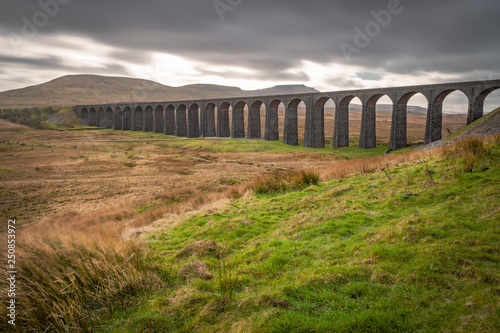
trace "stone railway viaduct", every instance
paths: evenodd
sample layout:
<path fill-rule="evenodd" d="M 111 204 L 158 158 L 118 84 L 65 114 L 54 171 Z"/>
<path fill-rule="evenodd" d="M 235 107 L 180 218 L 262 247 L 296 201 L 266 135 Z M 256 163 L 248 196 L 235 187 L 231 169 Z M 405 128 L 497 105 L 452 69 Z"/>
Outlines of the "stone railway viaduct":
<path fill-rule="evenodd" d="M 376 147 L 376 104 L 381 97 L 387 96 L 392 100 L 393 106 L 389 149 L 393 150 L 407 146 L 407 104 L 411 97 L 418 93 L 426 97 L 428 104 L 425 143 L 431 143 L 442 138 L 442 105 L 445 98 L 454 91 L 462 91 L 469 99 L 468 118 L 468 125 L 483 116 L 483 105 L 486 98 L 493 91 L 500 88 L 500 80 L 425 85 L 317 93 L 213 99 L 166 102 L 136 103 L 126 103 L 102 105 L 80 105 L 75 107 L 76 114 L 82 119 L 83 124 L 119 130 L 146 131 L 191 138 L 204 137 L 222 137 L 262 139 L 261 118 L 261 107 L 265 107 L 265 119 L 264 140 L 279 140 L 278 107 L 282 102 L 285 106 L 283 142 L 289 145 L 299 145 L 297 108 L 302 101 L 306 106 L 305 132 L 303 140 L 304 147 L 321 148 L 325 147 L 324 105 L 331 99 L 336 107 L 333 140 L 333 148 L 349 146 L 348 114 L 350 102 L 357 97 L 362 101 L 362 116 L 359 147 L 364 149 Z M 244 125 L 244 107 L 248 105 L 248 129 Z M 230 106 L 232 110 L 232 124 L 229 123 Z M 217 109 L 217 122 L 214 116 Z"/>

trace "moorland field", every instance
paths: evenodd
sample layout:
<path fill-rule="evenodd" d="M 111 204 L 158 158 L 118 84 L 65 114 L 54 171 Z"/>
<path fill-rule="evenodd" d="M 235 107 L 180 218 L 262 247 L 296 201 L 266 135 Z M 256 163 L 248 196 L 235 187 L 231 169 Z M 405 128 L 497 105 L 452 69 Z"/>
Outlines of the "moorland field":
<path fill-rule="evenodd" d="M 0 119 L 0 211 L 4 220 L 16 217 L 18 246 L 18 332 L 437 332 L 494 332 L 500 330 L 499 199 L 500 178 L 500 137 L 467 138 L 447 147 L 424 150 L 407 149 L 386 155 L 391 113 L 377 112 L 377 149 L 363 150 L 356 148 L 360 122 L 360 111 L 352 111 L 350 121 L 351 147 L 332 150 L 333 115 L 326 111 L 327 148 L 307 149 L 259 140 L 187 139 L 150 133 L 105 130 L 68 124 L 39 130 Z M 425 114 L 408 114 L 408 137 L 410 144 L 423 141 Z M 453 133 L 465 125 L 464 115 L 445 115 L 443 132 Z M 5 278 L 2 274 L 1 299 L 6 300 Z M 303 136 L 303 118 L 299 118 L 299 136 Z"/>

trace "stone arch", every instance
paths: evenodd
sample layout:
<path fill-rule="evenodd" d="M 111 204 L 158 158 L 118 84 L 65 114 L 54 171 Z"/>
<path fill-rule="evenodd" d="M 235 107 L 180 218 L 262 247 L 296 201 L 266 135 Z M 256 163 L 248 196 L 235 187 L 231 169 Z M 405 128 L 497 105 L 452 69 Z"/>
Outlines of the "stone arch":
<path fill-rule="evenodd" d="M 108 129 L 112 129 L 113 127 L 113 111 L 111 107 L 107 107 L 105 111 L 105 115 L 104 128 Z"/>
<path fill-rule="evenodd" d="M 132 118 L 132 130 L 135 131 L 143 131 L 144 127 L 144 112 L 142 107 L 141 106 L 137 106 L 134 110 Z"/>
<path fill-rule="evenodd" d="M 335 101 L 332 97 L 328 96 L 322 96 L 316 100 L 313 104 L 312 134 L 312 147 L 317 148 L 324 148 L 326 143 L 325 140 L 325 132 L 332 133 L 332 138 L 334 131 L 334 125 L 336 110 L 336 105 Z"/>
<path fill-rule="evenodd" d="M 265 140 L 272 141 L 280 139 L 279 112 L 280 105 L 284 105 L 283 101 L 279 99 L 275 99 L 268 104 L 266 108 L 265 131 Z"/>
<path fill-rule="evenodd" d="M 245 111 L 246 103 L 242 101 L 238 101 L 235 105 L 232 111 L 232 126 L 231 137 L 234 138 L 245 138 Z"/>
<path fill-rule="evenodd" d="M 95 108 L 90 108 L 89 113 L 89 126 L 97 126 L 98 124 L 98 117 L 97 112 Z"/>
<path fill-rule="evenodd" d="M 230 103 L 226 102 L 223 102 L 219 107 L 217 111 L 217 136 L 220 137 L 230 137 L 229 113 L 229 108 L 231 107 Z"/>
<path fill-rule="evenodd" d="M 176 111 L 176 121 L 175 136 L 180 137 L 187 137 L 187 107 L 185 104 L 181 104 L 177 106 Z"/>
<path fill-rule="evenodd" d="M 201 133 L 203 137 L 215 137 L 216 135 L 216 127 L 215 125 L 216 121 L 215 114 L 216 104 L 212 102 L 211 102 L 206 105 L 205 110 L 205 114 L 203 118 L 202 119 L 202 133 Z"/>
<path fill-rule="evenodd" d="M 429 98 L 421 92 L 417 91 L 408 91 L 403 94 L 400 98 L 396 100 L 395 106 L 393 110 L 391 124 L 391 134 L 390 138 L 389 149 L 392 150 L 402 148 L 407 146 L 407 139 L 408 135 L 407 126 L 407 109 L 408 103 L 414 96 L 419 95 L 423 96 L 429 103 Z M 429 111 L 427 112 L 427 117 L 429 120 Z M 426 124 L 430 124 L 428 119 Z"/>
<path fill-rule="evenodd" d="M 438 94 L 436 98 L 430 103 L 430 110 L 429 108 L 426 127 L 426 143 L 434 142 L 454 133 L 466 126 L 467 119 L 459 119 L 462 118 L 460 114 L 454 115 L 449 114 L 445 115 L 442 111 L 450 111 L 445 109 L 446 101 L 450 99 L 457 98 L 462 99 L 463 107 L 463 114 L 467 114 L 469 110 L 469 106 L 472 101 L 470 100 L 466 93 L 459 89 L 448 89 Z"/>
<path fill-rule="evenodd" d="M 250 107 L 248 112 L 248 116 L 247 125 L 248 125 L 247 136 L 248 139 L 262 139 L 261 125 L 262 127 L 261 120 L 261 109 L 266 106 L 262 100 L 256 100 L 250 104 Z"/>
<path fill-rule="evenodd" d="M 165 108 L 164 115 L 164 128 L 163 133 L 166 135 L 175 135 L 176 131 L 176 125 L 175 110 L 175 106 L 170 104 Z"/>
<path fill-rule="evenodd" d="M 105 128 L 106 122 L 105 114 L 105 110 L 103 107 L 99 107 L 97 111 L 97 126 L 100 127 Z"/>
<path fill-rule="evenodd" d="M 335 124 L 333 144 L 332 143 L 333 148 L 348 147 L 349 145 L 349 106 L 352 100 L 356 98 L 361 100 L 358 96 L 354 95 L 348 95 L 341 98 L 336 109 L 335 118 Z"/>
<path fill-rule="evenodd" d="M 473 101 L 469 111 L 468 120 L 468 125 L 480 118 L 484 115 L 484 110 L 485 102 L 490 95 L 494 92 L 498 94 L 497 90 L 499 90 L 500 86 L 495 86 L 482 90 L 478 95 Z M 496 107 L 500 106 L 499 104 L 494 106 Z M 487 110 L 488 112 L 493 110 Z"/>
<path fill-rule="evenodd" d="M 283 143 L 293 146 L 299 145 L 299 137 L 298 110 L 299 104 L 304 103 L 303 99 L 295 98 L 289 102 L 285 112 L 285 121 L 283 137 Z"/>
<path fill-rule="evenodd" d="M 153 108 L 151 105 L 147 105 L 144 110 L 144 114 L 143 119 L 144 123 L 143 124 L 143 131 L 146 132 L 153 132 L 154 128 L 154 121 Z"/>
<path fill-rule="evenodd" d="M 377 103 L 383 98 L 388 98 L 392 107 L 394 103 L 391 97 L 383 93 L 379 93 L 372 96 L 367 99 L 366 105 L 363 105 L 362 114 L 359 148 L 363 149 L 374 148 L 377 146 L 377 118 L 376 114 L 377 110 Z M 388 132 L 390 132 L 390 121 L 388 124 Z"/>
<path fill-rule="evenodd" d="M 88 126 L 89 124 L 89 110 L 88 112 L 87 108 L 82 108 L 81 113 L 81 124 L 85 126 Z"/>
<path fill-rule="evenodd" d="M 157 105 L 155 109 L 154 108 L 153 125 L 153 132 L 156 133 L 163 133 L 164 129 L 164 110 L 162 105 Z"/>
<path fill-rule="evenodd" d="M 200 137 L 199 122 L 199 112 L 200 108 L 199 104 L 195 103 L 194 103 L 189 106 L 188 112 L 187 125 L 187 137 L 190 138 L 196 138 Z"/>
<path fill-rule="evenodd" d="M 123 117 L 121 108 L 119 107 L 115 107 L 113 114 L 113 129 L 116 130 L 122 130 L 123 126 L 122 121 Z"/>
<path fill-rule="evenodd" d="M 122 116 L 122 130 L 131 130 L 132 128 L 132 115 L 131 108 L 128 106 L 127 106 L 123 109 Z"/>

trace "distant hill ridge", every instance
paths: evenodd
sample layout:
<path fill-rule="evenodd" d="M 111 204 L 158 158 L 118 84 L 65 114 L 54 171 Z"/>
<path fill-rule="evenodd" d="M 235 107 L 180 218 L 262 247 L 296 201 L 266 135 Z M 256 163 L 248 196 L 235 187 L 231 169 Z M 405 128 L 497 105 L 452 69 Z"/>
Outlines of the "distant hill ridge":
<path fill-rule="evenodd" d="M 167 86 L 150 80 L 120 77 L 112 77 L 93 75 L 67 75 L 42 84 L 14 90 L 5 91 L 0 93 L 0 107 L 54 106 L 67 106 L 83 104 L 102 104 L 132 102 L 166 101 L 215 98 L 256 96 L 301 93 L 314 93 L 318 90 L 302 85 L 285 85 L 264 89 L 247 91 L 237 87 L 206 84 L 195 84 L 178 87 Z"/>

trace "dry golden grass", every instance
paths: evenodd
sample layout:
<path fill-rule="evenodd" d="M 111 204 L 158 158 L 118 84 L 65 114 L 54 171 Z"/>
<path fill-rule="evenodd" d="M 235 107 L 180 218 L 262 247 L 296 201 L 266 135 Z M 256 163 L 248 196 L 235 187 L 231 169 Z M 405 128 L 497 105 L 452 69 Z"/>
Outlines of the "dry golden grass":
<path fill-rule="evenodd" d="M 478 163 L 480 159 L 487 157 L 491 155 L 491 149 L 488 145 L 494 142 L 496 143 L 500 142 L 500 134 L 497 135 L 484 138 L 485 137 L 472 136 L 466 137 L 459 140 L 450 145 L 446 145 L 441 148 L 441 153 L 445 159 L 452 161 L 457 161 L 461 164 L 462 172 L 472 172 Z"/>
<path fill-rule="evenodd" d="M 179 278 L 188 279 L 197 278 L 205 280 L 209 280 L 213 279 L 214 275 L 209 272 L 206 267 L 205 263 L 198 261 L 187 263 L 179 270 L 178 275 Z"/>

